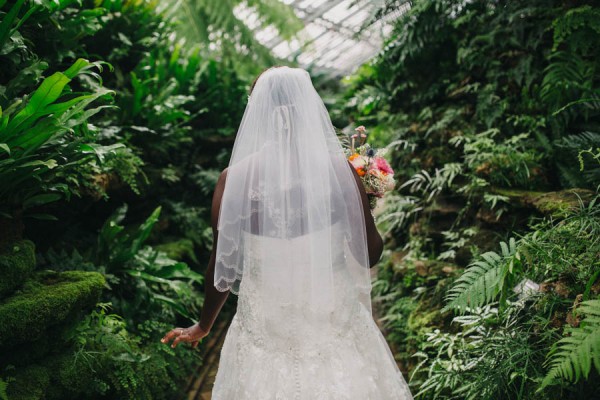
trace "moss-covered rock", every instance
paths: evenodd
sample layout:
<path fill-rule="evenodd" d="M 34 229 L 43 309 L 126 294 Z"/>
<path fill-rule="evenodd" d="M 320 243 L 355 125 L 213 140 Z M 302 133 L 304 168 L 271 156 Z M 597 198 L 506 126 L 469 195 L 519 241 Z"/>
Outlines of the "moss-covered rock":
<path fill-rule="evenodd" d="M 49 328 L 64 321 L 70 316 L 75 314 L 80 310 L 93 307 L 98 301 L 105 282 L 103 275 L 93 272 L 72 271 L 59 273 L 50 271 L 36 273 L 33 278 L 25 283 L 22 290 L 14 295 L 0 302 L 0 348 L 12 346 L 36 340 L 46 333 Z"/>
<path fill-rule="evenodd" d="M 544 193 L 533 200 L 533 206 L 545 215 L 559 216 L 564 216 L 580 206 L 580 204 L 587 204 L 594 197 L 594 193 L 592 191 L 584 189 L 571 189 L 561 191 Z"/>
<path fill-rule="evenodd" d="M 61 400 L 82 398 L 82 395 L 92 390 L 87 390 L 94 380 L 94 371 L 89 362 L 82 361 L 72 349 L 64 353 L 52 355 L 39 361 L 37 364 L 16 368 L 12 374 L 7 392 L 9 400 L 37 400 L 42 399 L 46 400 L 53 399 Z"/>
<path fill-rule="evenodd" d="M 13 243 L 4 245 L 0 249 L 0 275 L 3 279 L 0 279 L 0 299 L 4 298 L 12 293 L 22 285 L 31 275 L 35 267 L 35 248 L 33 243 L 28 240 L 21 240 Z"/>
<path fill-rule="evenodd" d="M 494 188 L 493 192 L 500 195 L 508 197 L 512 203 L 518 206 L 534 208 L 544 215 L 551 215 L 557 217 L 565 216 L 565 214 L 577 208 L 581 203 L 586 204 L 594 197 L 594 193 L 589 190 L 576 188 L 553 192 L 541 192 L 511 189 Z"/>
<path fill-rule="evenodd" d="M 46 398 L 45 394 L 50 384 L 50 378 L 48 369 L 42 366 L 33 365 L 26 368 L 16 370 L 13 379 L 11 379 L 8 385 L 7 392 L 8 398 L 11 400 L 38 400 Z"/>

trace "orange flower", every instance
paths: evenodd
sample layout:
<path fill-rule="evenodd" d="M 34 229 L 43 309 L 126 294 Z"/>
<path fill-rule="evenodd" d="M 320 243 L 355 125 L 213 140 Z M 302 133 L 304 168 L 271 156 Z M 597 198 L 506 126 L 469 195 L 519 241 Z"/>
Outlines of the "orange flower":
<path fill-rule="evenodd" d="M 348 157 L 349 161 L 353 161 L 355 158 L 359 157 L 359 154 L 357 153 L 352 154 L 349 158 Z"/>
<path fill-rule="evenodd" d="M 357 171 L 358 175 L 362 177 L 362 175 L 363 177 L 366 173 L 365 169 L 361 167 L 362 168 L 358 168 Z"/>

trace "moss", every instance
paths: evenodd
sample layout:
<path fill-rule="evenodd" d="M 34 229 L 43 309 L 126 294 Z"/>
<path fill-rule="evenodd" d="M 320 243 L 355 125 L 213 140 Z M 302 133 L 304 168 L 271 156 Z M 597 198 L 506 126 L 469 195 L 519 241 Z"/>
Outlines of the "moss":
<path fill-rule="evenodd" d="M 35 365 L 23 369 L 17 370 L 14 376 L 14 379 L 10 381 L 7 390 L 8 398 L 11 400 L 31 400 L 46 399 L 45 394 L 50 383 L 50 378 L 48 369 L 42 366 Z"/>
<path fill-rule="evenodd" d="M 0 299 L 4 298 L 12 293 L 22 285 L 31 275 L 35 266 L 35 248 L 33 243 L 28 240 L 14 242 L 9 245 L 5 245 L 0 251 L 0 275 L 2 278 L 0 281 Z"/>
<path fill-rule="evenodd" d="M 584 204 L 588 203 L 593 197 L 593 192 L 586 189 L 577 189 L 577 188 L 553 192 L 541 192 L 511 189 L 498 188 L 494 188 L 493 193 L 508 197 L 512 203 L 525 207 L 533 207 L 543 214 L 557 217 L 561 217 L 579 206 L 580 202 Z"/>
<path fill-rule="evenodd" d="M 562 191 L 544 193 L 533 200 L 533 204 L 538 210 L 544 214 L 560 217 L 565 216 L 571 211 L 578 208 L 580 206 L 580 202 L 587 203 L 593 198 L 593 191 L 582 189 L 571 189 Z"/>
<path fill-rule="evenodd" d="M 534 199 L 544 194 L 544 192 L 532 191 L 516 189 L 502 188 L 492 188 L 492 193 L 500 195 L 505 196 L 514 202 L 523 203 L 523 205 L 529 204 Z"/>
<path fill-rule="evenodd" d="M 431 332 L 436 328 L 440 326 L 440 321 L 442 321 L 443 317 L 439 310 L 440 309 L 428 310 L 423 309 L 419 306 L 414 312 L 409 315 L 408 322 L 408 327 L 417 334 L 422 334 L 426 332 Z"/>
<path fill-rule="evenodd" d="M 8 395 L 10 400 L 60 399 L 61 400 L 81 398 L 81 395 L 90 392 L 90 384 L 94 379 L 94 372 L 91 365 L 85 363 L 73 351 L 48 357 L 42 360 L 38 364 L 15 369 L 8 387 Z"/>
<path fill-rule="evenodd" d="M 71 315 L 82 309 L 93 307 L 98 301 L 105 282 L 104 278 L 101 274 L 94 272 L 73 271 L 58 273 L 51 271 L 46 271 L 35 274 L 33 279 L 25 283 L 22 292 L 0 302 L 0 347 L 12 346 L 38 339 L 51 327 L 64 321 Z"/>

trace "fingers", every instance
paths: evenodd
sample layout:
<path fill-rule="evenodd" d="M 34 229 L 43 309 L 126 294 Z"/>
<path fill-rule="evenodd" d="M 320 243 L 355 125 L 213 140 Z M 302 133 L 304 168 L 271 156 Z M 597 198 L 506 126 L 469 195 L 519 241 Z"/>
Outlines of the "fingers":
<path fill-rule="evenodd" d="M 182 328 L 175 328 L 168 332 L 161 340 L 162 343 L 167 343 L 170 341 L 179 334 Z"/>
<path fill-rule="evenodd" d="M 172 339 L 173 341 L 170 347 L 174 348 L 181 342 L 187 342 L 191 344 L 192 348 L 197 348 L 199 344 L 200 340 L 196 335 L 189 334 L 187 330 L 180 328 L 175 328 L 167 333 L 161 340 L 162 343 L 169 343 Z"/>
<path fill-rule="evenodd" d="M 182 334 L 175 338 L 175 339 L 172 344 L 171 347 L 174 348 L 182 341 L 187 342 L 191 342 L 193 339 L 187 334 Z"/>

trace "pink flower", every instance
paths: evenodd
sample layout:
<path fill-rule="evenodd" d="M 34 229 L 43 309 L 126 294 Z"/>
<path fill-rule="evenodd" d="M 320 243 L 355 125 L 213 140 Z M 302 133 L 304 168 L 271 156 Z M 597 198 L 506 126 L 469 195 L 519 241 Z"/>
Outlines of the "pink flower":
<path fill-rule="evenodd" d="M 381 171 L 386 174 L 394 174 L 393 170 L 386 160 L 382 157 L 375 157 L 374 160 L 376 167 Z"/>
<path fill-rule="evenodd" d="M 363 134 L 366 132 L 366 128 L 365 127 L 361 125 L 362 126 L 360 126 L 356 128 L 355 127 L 355 131 L 356 131 L 362 135 Z"/>

